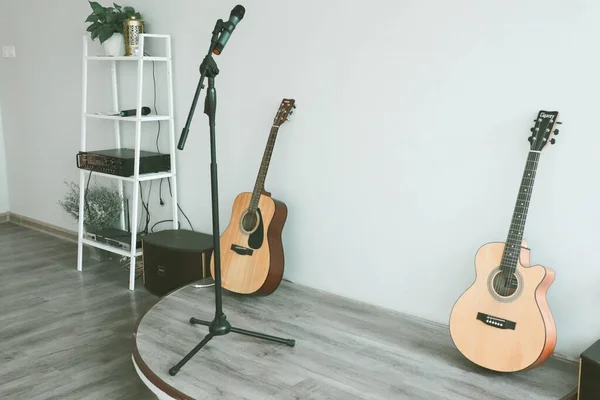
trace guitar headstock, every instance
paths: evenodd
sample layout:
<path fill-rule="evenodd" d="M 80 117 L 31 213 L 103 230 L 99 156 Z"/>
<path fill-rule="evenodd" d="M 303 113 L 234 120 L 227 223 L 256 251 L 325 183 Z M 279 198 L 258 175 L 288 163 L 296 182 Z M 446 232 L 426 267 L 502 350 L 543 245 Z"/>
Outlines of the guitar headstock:
<path fill-rule="evenodd" d="M 530 146 L 530 150 L 533 151 L 541 152 L 543 148 L 549 144 L 554 144 L 556 140 L 551 137 L 559 133 L 558 129 L 555 129 L 556 124 L 560 124 L 557 120 L 559 115 L 558 111 L 548 111 L 540 110 L 537 117 L 534 121 L 534 125 L 531 129 L 532 134 L 529 138 Z"/>
<path fill-rule="evenodd" d="M 273 124 L 274 126 L 278 127 L 287 121 L 289 116 L 293 114 L 293 110 L 296 108 L 294 99 L 286 99 L 284 98 L 281 103 L 278 111 L 274 119 Z"/>

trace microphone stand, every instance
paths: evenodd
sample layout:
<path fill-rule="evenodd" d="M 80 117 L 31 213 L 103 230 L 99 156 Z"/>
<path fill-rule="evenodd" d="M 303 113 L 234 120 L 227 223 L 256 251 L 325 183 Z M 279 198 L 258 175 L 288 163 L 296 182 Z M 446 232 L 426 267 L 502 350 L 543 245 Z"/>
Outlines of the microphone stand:
<path fill-rule="evenodd" d="M 212 321 L 202 320 L 192 317 L 189 323 L 208 326 L 210 332 L 183 359 L 169 370 L 170 376 L 175 376 L 184 365 L 213 338 L 217 336 L 222 336 L 232 332 L 273 342 L 285 344 L 291 347 L 295 346 L 295 340 L 282 338 L 248 330 L 233 327 L 228 321 L 222 307 L 221 265 L 218 196 L 218 182 L 216 156 L 215 131 L 216 98 L 215 77 L 220 73 L 212 54 L 220 33 L 223 31 L 223 21 L 219 18 L 212 33 L 211 44 L 209 50 L 200 67 L 201 76 L 187 120 L 178 145 L 178 150 L 183 150 L 198 99 L 201 91 L 204 87 L 204 79 L 208 77 L 208 89 L 206 95 L 204 107 L 204 113 L 208 116 L 210 129 L 211 167 L 212 220 L 213 230 L 213 243 L 215 291 L 215 316 Z"/>

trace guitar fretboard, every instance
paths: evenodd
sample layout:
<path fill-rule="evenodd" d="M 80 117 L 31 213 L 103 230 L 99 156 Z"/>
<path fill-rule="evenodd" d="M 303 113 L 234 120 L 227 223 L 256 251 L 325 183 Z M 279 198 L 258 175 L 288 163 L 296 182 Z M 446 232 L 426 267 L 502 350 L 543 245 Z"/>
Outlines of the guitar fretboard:
<path fill-rule="evenodd" d="M 510 227 L 502 259 L 501 265 L 502 269 L 512 272 L 516 271 L 517 262 L 519 258 L 524 229 L 531 197 L 532 190 L 536 174 L 540 153 L 536 151 L 530 151 L 525 168 Z"/>
<path fill-rule="evenodd" d="M 261 193 L 263 190 L 266 177 L 275 143 L 279 127 L 273 124 L 267 143 L 266 147 L 261 164 L 256 181 L 251 200 L 249 207 L 249 213 L 255 212 L 258 207 L 259 202 Z"/>

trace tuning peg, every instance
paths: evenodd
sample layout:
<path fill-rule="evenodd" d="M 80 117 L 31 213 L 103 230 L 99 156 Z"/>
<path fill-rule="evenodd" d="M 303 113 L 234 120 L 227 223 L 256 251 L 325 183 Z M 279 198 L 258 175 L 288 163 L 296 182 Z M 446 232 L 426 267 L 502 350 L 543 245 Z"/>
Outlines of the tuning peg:
<path fill-rule="evenodd" d="M 560 125 L 563 123 L 558 121 L 555 123 Z"/>
<path fill-rule="evenodd" d="M 292 104 L 292 108 L 295 109 L 296 107 L 295 103 L 293 106 Z"/>
<path fill-rule="evenodd" d="M 533 136 L 529 137 L 528 136 L 528 140 L 531 144 L 533 141 Z"/>
<path fill-rule="evenodd" d="M 554 138 L 550 140 L 550 142 L 552 145 L 555 144 L 556 140 Z"/>
<path fill-rule="evenodd" d="M 530 131 L 533 133 L 535 131 L 535 127 L 531 127 L 533 128 L 530 128 Z"/>
<path fill-rule="evenodd" d="M 558 135 L 559 133 L 559 129 L 555 129 L 553 133 L 555 134 L 553 135 Z"/>

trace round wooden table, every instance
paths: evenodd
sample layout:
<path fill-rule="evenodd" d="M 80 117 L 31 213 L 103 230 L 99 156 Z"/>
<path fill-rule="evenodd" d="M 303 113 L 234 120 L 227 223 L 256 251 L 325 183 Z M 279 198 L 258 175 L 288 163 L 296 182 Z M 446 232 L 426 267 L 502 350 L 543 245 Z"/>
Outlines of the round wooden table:
<path fill-rule="evenodd" d="M 261 375 L 264 370 L 260 365 L 265 362 L 274 366 L 276 362 L 290 363 L 295 350 L 283 344 L 272 343 L 232 333 L 214 338 L 181 369 L 176 376 L 170 376 L 168 370 L 185 356 L 208 332 L 208 327 L 189 324 L 190 317 L 212 320 L 214 316 L 214 287 L 198 288 L 188 285 L 165 296 L 140 319 L 134 330 L 133 361 L 136 371 L 142 380 L 159 399 L 195 399 L 215 396 L 221 398 L 248 398 L 241 393 L 251 390 L 251 386 L 261 387 L 265 378 Z M 264 298 L 241 296 L 229 293 L 224 295 L 224 311 L 233 326 L 291 338 L 295 333 L 292 323 L 295 313 L 283 306 L 293 294 L 289 284 L 284 283 L 274 295 Z M 274 375 L 273 384 L 286 387 L 290 377 Z"/>
<path fill-rule="evenodd" d="M 164 297 L 142 317 L 134 333 L 133 360 L 140 377 L 160 399 L 234 399 L 255 400 L 334 399 L 348 400 L 433 399 L 481 398 L 484 393 L 496 393 L 498 399 L 526 398 L 533 400 L 558 399 L 571 387 L 577 376 L 577 365 L 554 359 L 525 374 L 499 375 L 486 373 L 463 357 L 454 347 L 448 334 L 447 327 L 283 281 L 276 292 L 267 297 L 242 296 L 224 292 L 223 308 L 232 326 L 297 340 L 294 348 L 233 333 L 213 339 L 173 377 L 167 372 L 202 340 L 208 331 L 206 326 L 189 324 L 190 316 L 211 321 L 214 316 L 214 288 L 197 289 L 189 285 Z"/>

